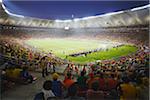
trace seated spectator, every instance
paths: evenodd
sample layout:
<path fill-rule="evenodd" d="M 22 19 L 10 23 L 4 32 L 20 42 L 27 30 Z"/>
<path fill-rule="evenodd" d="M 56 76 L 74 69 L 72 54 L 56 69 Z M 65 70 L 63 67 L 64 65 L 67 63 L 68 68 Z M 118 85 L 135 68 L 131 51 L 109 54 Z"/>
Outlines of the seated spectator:
<path fill-rule="evenodd" d="M 72 80 L 72 76 L 71 73 L 67 73 L 67 75 L 63 82 L 65 87 L 68 88 L 74 83 L 74 80 Z"/>
<path fill-rule="evenodd" d="M 47 100 L 56 99 L 56 97 L 52 91 L 52 81 L 48 80 L 44 82 L 42 91 L 36 94 L 34 98 L 34 100 Z"/>
<path fill-rule="evenodd" d="M 148 80 L 149 82 L 148 78 L 144 78 L 146 77 L 142 78 L 141 78 L 138 80 L 137 87 L 136 86 L 138 93 L 138 99 L 141 100 L 149 100 L 149 93 L 148 95 L 149 91 L 149 84 Z"/>
<path fill-rule="evenodd" d="M 49 99 L 47 98 L 55 97 L 54 93 L 52 91 L 52 81 L 48 80 L 50 81 L 46 81 L 44 82 L 42 91 L 44 94 L 44 96 L 45 100 Z"/>
<path fill-rule="evenodd" d="M 121 99 L 124 100 L 136 100 L 137 98 L 137 91 L 135 86 L 131 83 L 130 83 L 128 78 L 124 78 L 123 82 L 124 80 L 124 83 L 122 84 L 120 84 L 121 94 Z"/>
<path fill-rule="evenodd" d="M 13 78 L 19 78 L 20 76 L 20 74 L 22 70 L 21 68 L 14 68 L 12 75 Z"/>
<path fill-rule="evenodd" d="M 92 85 L 91 89 L 88 90 L 86 96 L 87 94 L 87 100 L 100 100 L 104 99 L 104 93 L 101 91 L 99 91 L 99 82 L 97 81 L 98 82 L 93 82 Z"/>
<path fill-rule="evenodd" d="M 68 89 L 68 98 L 64 99 L 67 100 L 85 100 L 85 98 L 77 96 L 77 90 L 78 92 L 77 85 L 78 84 L 73 83 Z"/>
<path fill-rule="evenodd" d="M 27 82 L 31 83 L 33 82 L 33 76 L 28 72 L 27 67 L 24 67 L 22 71 L 21 72 L 21 78 L 25 79 L 25 81 L 29 81 Z"/>
<path fill-rule="evenodd" d="M 58 97 L 62 97 L 62 91 L 63 85 L 61 81 L 59 80 L 58 79 L 59 75 L 56 73 L 55 73 L 51 76 L 53 77 L 52 86 L 52 90 L 55 96 Z"/>

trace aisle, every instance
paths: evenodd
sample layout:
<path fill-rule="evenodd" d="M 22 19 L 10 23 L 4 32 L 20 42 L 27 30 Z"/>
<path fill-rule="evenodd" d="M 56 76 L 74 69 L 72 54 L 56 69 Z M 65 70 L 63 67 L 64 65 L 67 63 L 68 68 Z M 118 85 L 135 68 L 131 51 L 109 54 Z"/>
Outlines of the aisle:
<path fill-rule="evenodd" d="M 39 92 L 41 90 L 43 83 L 46 79 L 52 79 L 51 74 L 45 78 L 43 78 L 41 77 L 41 73 L 33 73 L 34 77 L 35 76 L 39 78 L 33 83 L 26 85 L 18 85 L 16 84 L 12 89 L 5 91 L 2 95 L 2 100 L 33 100 L 35 94 Z M 60 75 L 59 79 L 60 79 L 62 80 L 64 76 Z"/>

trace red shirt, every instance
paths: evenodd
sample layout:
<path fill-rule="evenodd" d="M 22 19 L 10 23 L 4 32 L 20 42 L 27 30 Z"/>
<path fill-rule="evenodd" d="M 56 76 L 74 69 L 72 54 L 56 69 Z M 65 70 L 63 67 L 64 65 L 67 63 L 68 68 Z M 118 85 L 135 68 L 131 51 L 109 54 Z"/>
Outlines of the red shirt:
<path fill-rule="evenodd" d="M 109 78 L 108 80 L 107 78 L 108 86 L 109 91 L 110 90 L 116 88 L 117 84 L 117 81 L 111 78 Z"/>
<path fill-rule="evenodd" d="M 105 90 L 106 88 L 106 87 L 105 84 L 106 86 L 105 79 L 103 78 L 99 78 L 99 80 L 100 90 Z"/>

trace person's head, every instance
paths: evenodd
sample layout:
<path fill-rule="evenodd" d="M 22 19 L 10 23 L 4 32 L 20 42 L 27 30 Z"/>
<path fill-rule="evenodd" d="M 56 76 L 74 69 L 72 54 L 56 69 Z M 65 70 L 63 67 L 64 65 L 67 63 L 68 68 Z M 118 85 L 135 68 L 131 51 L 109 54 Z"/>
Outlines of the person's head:
<path fill-rule="evenodd" d="M 85 72 L 83 71 L 81 71 L 81 76 L 84 76 L 85 74 Z"/>
<path fill-rule="evenodd" d="M 148 86 L 149 86 L 149 81 L 148 77 L 143 77 L 142 80 L 143 85 Z"/>
<path fill-rule="evenodd" d="M 23 67 L 23 71 L 26 71 L 27 69 L 27 67 Z"/>
<path fill-rule="evenodd" d="M 44 82 L 43 87 L 44 90 L 51 90 L 52 85 L 52 81 L 50 80 L 48 80 Z"/>
<path fill-rule="evenodd" d="M 101 72 L 100 74 L 100 78 L 104 78 L 104 76 Z"/>
<path fill-rule="evenodd" d="M 111 78 L 115 78 L 115 75 L 113 74 L 111 74 Z"/>
<path fill-rule="evenodd" d="M 67 74 L 67 78 L 70 79 L 71 79 L 71 73 L 69 71 Z"/>
<path fill-rule="evenodd" d="M 71 96 L 75 96 L 77 93 L 77 85 L 78 84 L 74 83 L 68 88 L 68 95 Z"/>
<path fill-rule="evenodd" d="M 92 83 L 92 88 L 94 91 L 98 91 L 99 89 L 99 82 L 96 81 Z"/>
<path fill-rule="evenodd" d="M 92 80 L 94 78 L 94 74 L 92 73 L 89 74 L 89 75 Z"/>
<path fill-rule="evenodd" d="M 128 83 L 130 82 L 128 77 L 124 77 L 122 78 L 123 82 Z"/>
<path fill-rule="evenodd" d="M 57 80 L 59 76 L 57 73 L 55 73 L 52 75 L 53 79 L 53 80 Z"/>

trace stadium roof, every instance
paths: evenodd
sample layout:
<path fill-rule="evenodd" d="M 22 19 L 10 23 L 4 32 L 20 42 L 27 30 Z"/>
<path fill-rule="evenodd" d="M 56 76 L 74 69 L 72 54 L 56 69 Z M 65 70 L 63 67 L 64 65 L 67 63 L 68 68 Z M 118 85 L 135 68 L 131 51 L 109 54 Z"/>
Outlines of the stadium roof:
<path fill-rule="evenodd" d="M 7 0 L 3 0 L 3 3 L 8 11 L 14 14 L 26 16 L 40 18 L 45 19 L 49 19 L 53 20 L 60 19 L 64 20 L 65 19 L 80 18 L 90 16 L 102 15 L 106 13 L 116 12 L 119 11 L 126 10 L 142 6 L 149 4 L 149 0 L 145 1 L 33 1 L 25 1 Z"/>

